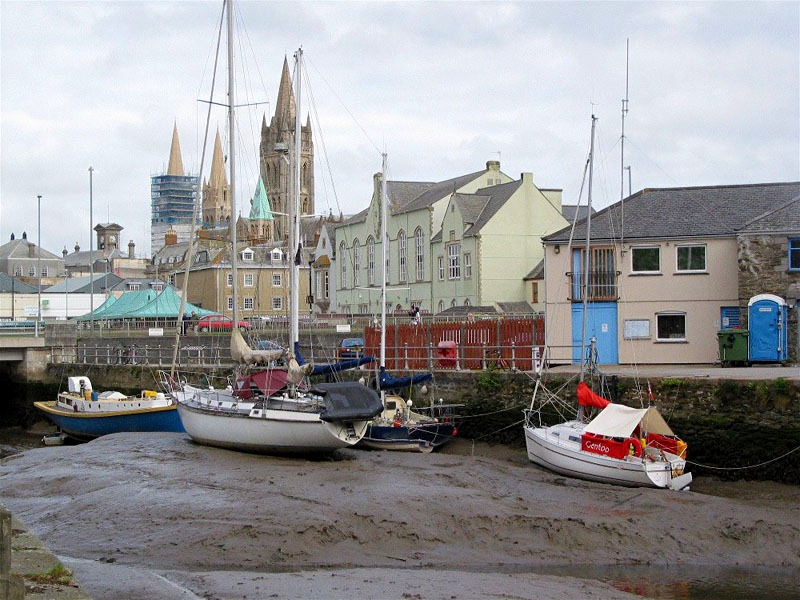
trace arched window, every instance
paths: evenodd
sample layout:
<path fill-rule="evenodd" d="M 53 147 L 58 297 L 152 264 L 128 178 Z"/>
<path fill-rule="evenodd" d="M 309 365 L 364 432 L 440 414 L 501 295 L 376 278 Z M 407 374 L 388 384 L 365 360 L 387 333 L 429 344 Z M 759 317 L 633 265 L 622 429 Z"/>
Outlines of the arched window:
<path fill-rule="evenodd" d="M 353 242 L 353 287 L 356 287 L 360 285 L 360 276 L 361 262 L 359 242 L 356 238 Z"/>
<path fill-rule="evenodd" d="M 423 281 L 425 277 L 425 271 L 424 267 L 425 261 L 424 235 L 421 228 L 417 228 L 414 235 L 415 239 L 415 259 L 416 281 Z"/>
<path fill-rule="evenodd" d="M 367 251 L 367 265 L 368 285 L 374 285 L 375 281 L 375 245 L 373 237 L 369 236 L 366 243 Z"/>
<path fill-rule="evenodd" d="M 457 305 L 456 300 L 452 298 L 450 306 L 452 307 L 456 307 Z"/>
<path fill-rule="evenodd" d="M 347 267 L 348 257 L 345 242 L 341 242 L 339 249 L 338 259 L 340 263 L 340 289 L 347 288 Z"/>
<path fill-rule="evenodd" d="M 443 312 L 444 308 L 444 304 L 443 300 L 440 300 L 438 304 L 438 308 L 437 312 L 439 313 Z"/>
<path fill-rule="evenodd" d="M 402 284 L 408 281 L 407 254 L 407 240 L 405 232 L 402 229 L 398 234 L 398 251 L 399 273 L 399 279 Z"/>

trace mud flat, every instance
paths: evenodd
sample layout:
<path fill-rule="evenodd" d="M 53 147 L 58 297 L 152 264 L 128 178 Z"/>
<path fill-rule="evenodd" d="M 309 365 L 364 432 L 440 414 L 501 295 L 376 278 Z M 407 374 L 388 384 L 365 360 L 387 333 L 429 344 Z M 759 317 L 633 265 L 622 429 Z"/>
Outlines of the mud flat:
<path fill-rule="evenodd" d="M 622 488 L 572 480 L 542 471 L 528 462 L 524 451 L 458 441 L 441 452 L 428 455 L 344 450 L 325 460 L 256 456 L 193 445 L 184 434 L 116 434 L 82 445 L 35 449 L 4 459 L 0 467 L 0 501 L 36 534 L 73 570 L 82 588 L 94 598 L 259 598 L 263 597 L 394 598 L 633 598 L 630 594 L 595 580 L 542 574 L 541 569 L 557 566 L 668 565 L 673 573 L 686 568 L 778 568 L 795 574 L 800 566 L 800 488 L 768 483 L 697 481 L 690 492 Z"/>

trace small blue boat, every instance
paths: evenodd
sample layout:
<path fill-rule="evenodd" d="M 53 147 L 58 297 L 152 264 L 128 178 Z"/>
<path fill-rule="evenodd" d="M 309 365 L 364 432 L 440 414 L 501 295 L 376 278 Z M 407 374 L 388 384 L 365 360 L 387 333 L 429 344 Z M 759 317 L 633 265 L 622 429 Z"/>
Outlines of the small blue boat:
<path fill-rule="evenodd" d="M 59 393 L 55 401 L 34 402 L 34 406 L 58 426 L 63 433 L 77 440 L 88 440 L 109 434 L 123 432 L 153 432 L 158 431 L 183 432 L 184 428 L 179 417 L 176 404 L 171 398 L 160 392 L 145 390 L 138 396 L 129 396 L 113 391 L 104 392 L 99 394 L 93 390 L 90 380 L 86 376 L 68 377 L 68 390 Z"/>

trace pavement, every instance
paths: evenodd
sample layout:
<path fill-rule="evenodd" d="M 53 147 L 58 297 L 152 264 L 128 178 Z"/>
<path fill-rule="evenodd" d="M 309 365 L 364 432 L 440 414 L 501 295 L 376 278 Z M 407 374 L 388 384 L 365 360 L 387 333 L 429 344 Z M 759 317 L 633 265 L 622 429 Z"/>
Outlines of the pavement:
<path fill-rule="evenodd" d="M 71 600 L 91 600 L 90 596 L 81 590 L 69 572 L 41 540 L 30 532 L 25 525 L 11 515 L 11 524 L 10 573 L 24 579 L 24 599 Z M 23 598 L 12 593 L 9 598 Z"/>
<path fill-rule="evenodd" d="M 722 367 L 715 365 L 597 365 L 606 376 L 615 375 L 628 378 L 668 378 L 751 381 L 770 380 L 781 378 L 800 382 L 800 366 L 796 365 L 785 366 L 776 364 L 770 364 L 748 367 Z M 570 374 L 577 373 L 579 369 L 578 365 L 563 365 L 550 368 L 548 372 L 558 374 Z"/>

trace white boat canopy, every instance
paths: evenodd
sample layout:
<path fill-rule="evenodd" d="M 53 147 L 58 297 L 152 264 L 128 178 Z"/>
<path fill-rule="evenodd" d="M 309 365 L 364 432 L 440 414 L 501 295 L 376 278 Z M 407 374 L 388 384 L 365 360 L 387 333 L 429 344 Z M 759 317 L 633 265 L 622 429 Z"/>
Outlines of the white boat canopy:
<path fill-rule="evenodd" d="M 642 431 L 663 435 L 674 436 L 673 432 L 655 407 L 651 407 L 644 409 L 637 409 L 618 404 L 610 404 L 583 428 L 585 432 L 612 437 L 626 438 L 631 436 L 637 426 L 641 424 Z"/>

